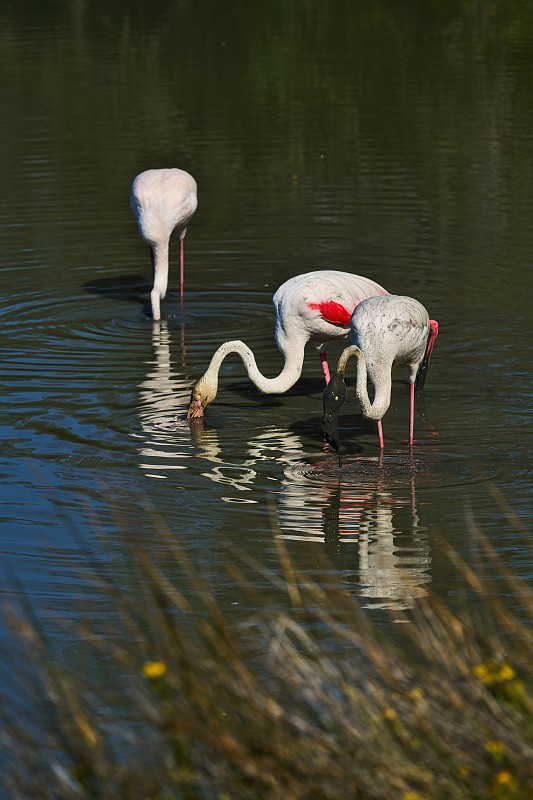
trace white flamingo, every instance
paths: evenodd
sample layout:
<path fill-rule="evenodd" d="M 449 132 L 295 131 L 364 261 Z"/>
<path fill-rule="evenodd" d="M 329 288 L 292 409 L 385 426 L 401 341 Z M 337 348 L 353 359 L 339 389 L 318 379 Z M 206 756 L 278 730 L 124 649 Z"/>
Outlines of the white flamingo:
<path fill-rule="evenodd" d="M 218 388 L 218 374 L 223 360 L 231 353 L 237 353 L 241 358 L 250 379 L 260 391 L 270 394 L 287 392 L 296 382 L 302 372 L 305 344 L 312 339 L 319 352 L 326 383 L 330 377 L 324 344 L 329 341 L 348 337 L 351 316 L 354 309 L 363 299 L 377 295 L 387 295 L 387 291 L 381 286 L 368 278 L 333 270 L 321 270 L 293 277 L 278 288 L 273 298 L 276 315 L 275 341 L 284 358 L 284 367 L 276 378 L 266 378 L 258 369 L 255 358 L 249 347 L 239 340 L 226 342 L 220 346 L 213 356 L 206 372 L 193 387 L 188 415 L 189 419 L 203 416 L 205 410 L 215 399 Z"/>
<path fill-rule="evenodd" d="M 177 230 L 180 242 L 180 297 L 183 297 L 184 281 L 184 261 L 183 242 L 188 224 L 197 208 L 197 184 L 193 177 L 183 170 L 175 168 L 167 169 L 150 169 L 139 174 L 133 181 L 130 198 L 130 206 L 136 218 L 140 234 L 150 247 L 153 276 L 153 288 L 151 292 L 151 301 L 153 320 L 160 320 L 160 302 L 165 296 L 168 284 L 169 252 L 169 242 L 172 231 Z"/>
<path fill-rule="evenodd" d="M 390 405 L 392 382 L 391 371 L 394 364 L 408 365 L 410 386 L 409 445 L 413 444 L 415 383 L 419 377 L 418 388 L 422 388 L 435 340 L 438 334 L 438 323 L 430 319 L 427 311 L 421 303 L 411 297 L 388 295 L 370 298 L 357 306 L 351 318 L 350 335 L 352 345 L 347 347 L 340 356 L 336 371 L 323 394 L 324 412 L 321 430 L 323 438 L 339 452 L 338 417 L 346 395 L 344 375 L 349 357 L 356 356 L 358 361 L 356 393 L 364 417 L 378 421 L 379 448 L 385 447 L 381 421 Z M 374 399 L 370 401 L 367 386 L 368 378 L 374 387 Z"/>

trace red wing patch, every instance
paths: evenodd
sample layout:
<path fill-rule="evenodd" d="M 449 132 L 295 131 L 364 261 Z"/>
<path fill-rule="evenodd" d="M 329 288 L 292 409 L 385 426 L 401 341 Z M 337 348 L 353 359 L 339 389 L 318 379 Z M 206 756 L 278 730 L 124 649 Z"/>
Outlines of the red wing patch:
<path fill-rule="evenodd" d="M 333 324 L 345 326 L 349 326 L 350 324 L 352 313 L 346 309 L 343 305 L 331 300 L 318 303 L 309 303 L 308 305 L 310 309 L 315 309 L 319 311 L 324 320 Z"/>

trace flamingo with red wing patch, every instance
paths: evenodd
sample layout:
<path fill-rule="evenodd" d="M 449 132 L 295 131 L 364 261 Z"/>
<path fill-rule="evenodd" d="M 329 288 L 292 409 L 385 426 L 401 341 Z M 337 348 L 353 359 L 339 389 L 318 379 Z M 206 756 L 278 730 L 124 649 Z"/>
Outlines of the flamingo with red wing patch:
<path fill-rule="evenodd" d="M 282 284 L 274 294 L 273 303 L 276 310 L 276 344 L 282 353 L 284 361 L 282 370 L 276 377 L 268 378 L 261 373 L 257 366 L 254 354 L 242 341 L 238 340 L 223 343 L 214 354 L 206 372 L 193 387 L 188 414 L 189 420 L 203 416 L 206 408 L 215 400 L 218 389 L 218 376 L 221 364 L 229 354 L 234 353 L 240 356 L 250 379 L 260 391 L 268 394 L 285 392 L 296 383 L 301 374 L 306 343 L 311 340 L 317 348 L 326 382 L 329 382 L 330 376 L 325 350 L 325 343 L 348 337 L 353 310 L 366 298 L 388 294 L 384 288 L 369 278 L 335 270 L 321 270 L 295 276 Z M 316 310 L 319 314 L 309 314 L 310 310 Z"/>

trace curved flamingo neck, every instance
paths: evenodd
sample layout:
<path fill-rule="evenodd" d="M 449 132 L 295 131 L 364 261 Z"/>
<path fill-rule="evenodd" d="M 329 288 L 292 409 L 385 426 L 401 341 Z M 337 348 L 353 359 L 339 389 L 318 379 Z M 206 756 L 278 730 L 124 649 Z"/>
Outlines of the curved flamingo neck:
<path fill-rule="evenodd" d="M 161 244 L 150 245 L 150 250 L 153 275 L 153 287 L 151 291 L 151 300 L 153 319 L 156 321 L 160 320 L 160 301 L 165 298 L 168 284 L 169 260 L 169 245 L 167 240 L 165 243 Z"/>
<path fill-rule="evenodd" d="M 243 342 L 239 340 L 227 341 L 220 346 L 213 356 L 204 378 L 214 385 L 218 385 L 218 374 L 223 360 L 232 353 L 239 355 L 243 362 L 249 378 L 260 391 L 269 394 L 285 392 L 294 385 L 300 376 L 302 370 L 305 344 L 292 347 L 284 352 L 284 365 L 280 374 L 274 378 L 267 378 L 258 369 L 254 355 L 250 348 Z"/>
<path fill-rule="evenodd" d="M 154 286 L 159 293 L 162 300 L 166 293 L 168 281 L 169 263 L 169 240 L 151 246 L 152 263 L 154 282 Z"/>
<path fill-rule="evenodd" d="M 342 352 L 338 364 L 338 372 L 344 376 L 348 360 L 354 355 L 358 360 L 356 387 L 356 394 L 364 416 L 369 419 L 378 420 L 382 419 L 389 407 L 390 403 L 392 383 L 391 369 L 384 368 L 378 371 L 373 370 L 371 376 L 368 375 L 367 364 L 364 354 L 357 345 L 351 345 Z M 368 376 L 373 384 L 375 392 L 373 402 L 369 399 L 367 384 Z"/>

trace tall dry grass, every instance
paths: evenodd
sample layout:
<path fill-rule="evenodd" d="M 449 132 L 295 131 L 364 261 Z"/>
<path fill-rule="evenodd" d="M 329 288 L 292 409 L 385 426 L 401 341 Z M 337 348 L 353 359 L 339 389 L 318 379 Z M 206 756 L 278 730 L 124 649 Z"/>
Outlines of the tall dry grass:
<path fill-rule="evenodd" d="M 472 519 L 465 520 L 470 535 L 476 535 L 506 586 L 506 601 L 494 597 L 485 582 L 450 550 L 447 554 L 464 579 L 466 591 L 480 595 L 492 624 L 475 622 L 466 606 L 459 611 L 435 596 L 424 597 L 409 614 L 410 624 L 396 626 L 394 640 L 359 607 L 358 602 L 334 586 L 318 586 L 299 573 L 276 537 L 282 576 L 268 576 L 277 590 L 286 592 L 285 610 L 267 609 L 242 621 L 227 612 L 161 523 L 158 527 L 175 562 L 163 572 L 145 552 L 135 554 L 141 597 L 127 597 L 107 580 L 100 583 L 114 611 L 118 637 L 76 623 L 71 635 L 94 655 L 86 669 L 66 668 L 67 659 L 53 655 L 31 614 L 10 614 L 10 624 L 23 648 L 18 664 L 21 685 L 15 702 L 13 694 L 2 699 L 3 782 L 9 798 L 68 800 L 95 798 L 119 800 L 222 799 L 324 800 L 342 798 L 392 800 L 515 800 L 533 797 L 533 591 L 510 573 Z M 228 564 L 231 580 L 246 586 L 252 564 Z M 179 591 L 169 578 L 178 565 L 188 579 L 187 591 Z M 507 523 L 517 531 L 521 524 L 501 499 Z"/>

